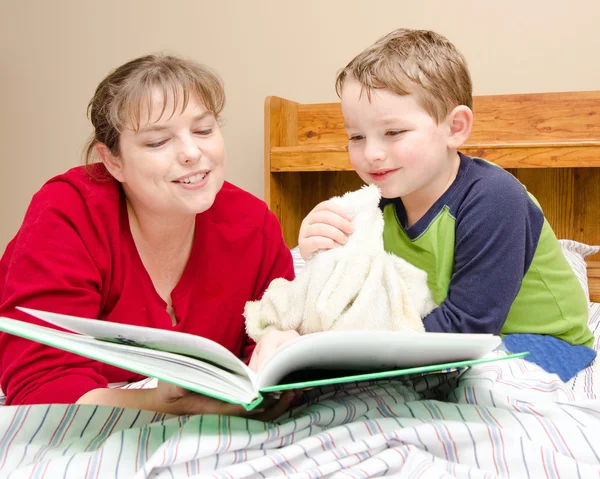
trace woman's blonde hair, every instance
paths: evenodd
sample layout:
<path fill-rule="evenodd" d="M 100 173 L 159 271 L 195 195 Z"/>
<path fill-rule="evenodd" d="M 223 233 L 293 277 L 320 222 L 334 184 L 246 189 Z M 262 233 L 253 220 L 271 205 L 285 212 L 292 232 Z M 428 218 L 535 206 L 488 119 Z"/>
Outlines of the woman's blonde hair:
<path fill-rule="evenodd" d="M 192 61 L 169 55 L 154 54 L 132 60 L 117 68 L 101 81 L 88 105 L 88 115 L 95 130 L 84 150 L 85 165 L 88 165 L 96 160 L 95 147 L 98 142 L 106 145 L 114 156 L 120 155 L 119 144 L 120 133 L 126 128 L 139 129 L 142 121 L 150 122 L 152 110 L 152 94 L 156 89 L 163 94 L 161 117 L 165 112 L 168 97 L 172 99 L 173 109 L 171 116 L 176 112 L 177 107 L 181 104 L 181 111 L 185 110 L 191 94 L 196 96 L 211 113 L 218 119 L 225 103 L 225 97 L 223 85 L 219 77 L 207 67 Z M 141 118 L 143 110 L 148 113 L 148 118 Z"/>
<path fill-rule="evenodd" d="M 400 95 L 415 94 L 421 105 L 438 123 L 444 119 L 452 109 L 459 105 L 465 105 L 472 109 L 472 83 L 465 58 L 448 39 L 434 32 L 425 30 L 397 29 L 381 38 L 354 58 L 338 75 L 336 82 L 336 91 L 340 98 L 344 83 L 348 77 L 356 79 L 365 89 L 369 99 L 372 90 L 386 88 Z"/>

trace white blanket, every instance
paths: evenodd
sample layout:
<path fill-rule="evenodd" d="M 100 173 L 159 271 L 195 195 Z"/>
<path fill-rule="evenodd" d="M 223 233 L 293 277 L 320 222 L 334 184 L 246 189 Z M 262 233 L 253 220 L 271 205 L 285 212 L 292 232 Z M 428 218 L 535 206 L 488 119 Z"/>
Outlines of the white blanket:
<path fill-rule="evenodd" d="M 532 364 L 520 359 L 477 365 L 461 376 L 457 385 L 455 376 L 431 375 L 409 382 L 396 380 L 370 384 L 358 384 L 345 389 L 315 389 L 306 393 L 308 402 L 298 406 L 273 424 L 216 416 L 169 418 L 142 411 L 69 405 L 0 407 L 0 478 L 177 478 L 181 477 L 242 478 L 288 477 L 293 478 L 366 478 L 388 476 L 414 478 L 584 478 L 600 476 L 600 370 L 577 376 L 588 385 L 587 392 L 571 383 L 566 384 Z M 595 321 L 600 322 L 600 304 L 596 304 Z"/>
<path fill-rule="evenodd" d="M 245 312 L 248 335 L 258 342 L 268 328 L 283 330 L 295 330 L 302 334 L 322 331 L 367 329 L 374 330 L 401 330 L 424 331 L 421 319 L 435 307 L 427 283 L 426 273 L 394 255 L 385 252 L 383 242 L 383 216 L 379 207 L 380 193 L 375 184 L 331 200 L 351 211 L 353 218 L 354 232 L 343 246 L 320 252 L 310 259 L 292 282 L 279 278 L 272 282 L 260 301 L 246 303 Z"/>

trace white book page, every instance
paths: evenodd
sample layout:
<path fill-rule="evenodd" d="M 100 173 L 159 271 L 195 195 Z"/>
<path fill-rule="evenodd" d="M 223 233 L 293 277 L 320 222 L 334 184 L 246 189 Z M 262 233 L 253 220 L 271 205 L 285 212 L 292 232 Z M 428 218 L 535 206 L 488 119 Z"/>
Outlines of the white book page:
<path fill-rule="evenodd" d="M 281 379 L 291 372 L 307 368 L 355 370 L 359 371 L 392 370 L 481 358 L 502 343 L 500 337 L 488 334 L 422 333 L 371 331 L 340 331 L 309 334 L 283 344 L 275 352 L 264 364 L 258 373 L 257 384 L 258 389 L 278 384 Z"/>
<path fill-rule="evenodd" d="M 47 322 L 65 329 L 99 339 L 126 344 L 140 345 L 147 348 L 175 353 L 207 360 L 244 377 L 253 375 L 251 370 L 229 350 L 217 343 L 206 338 L 185 333 L 110 322 L 93 319 L 89 319 L 19 307 L 18 309 Z"/>
<path fill-rule="evenodd" d="M 148 376 L 176 384 L 190 390 L 222 399 L 246 403 L 251 403 L 257 395 L 250 379 L 237 375 L 206 362 L 196 359 L 161 351 L 154 351 L 124 344 L 106 342 L 87 336 L 77 335 L 0 316 L 0 330 L 5 331 L 77 354 Z"/>

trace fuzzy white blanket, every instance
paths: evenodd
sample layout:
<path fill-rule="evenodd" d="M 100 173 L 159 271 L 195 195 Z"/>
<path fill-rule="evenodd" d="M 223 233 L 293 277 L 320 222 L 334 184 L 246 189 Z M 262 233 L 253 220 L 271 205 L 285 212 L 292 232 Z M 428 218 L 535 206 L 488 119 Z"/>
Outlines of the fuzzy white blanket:
<path fill-rule="evenodd" d="M 248 334 L 257 342 L 270 327 L 282 330 L 295 330 L 302 334 L 333 330 L 354 330 L 359 329 L 424 331 L 421 319 L 435 307 L 427 283 L 427 274 L 398 257 L 385 251 L 383 243 L 383 216 L 379 207 L 380 193 L 375 184 L 331 199 L 352 213 L 354 230 L 345 245 L 315 254 L 306 264 L 293 282 L 280 278 L 272 281 L 261 300 L 247 303 L 244 312 Z"/>

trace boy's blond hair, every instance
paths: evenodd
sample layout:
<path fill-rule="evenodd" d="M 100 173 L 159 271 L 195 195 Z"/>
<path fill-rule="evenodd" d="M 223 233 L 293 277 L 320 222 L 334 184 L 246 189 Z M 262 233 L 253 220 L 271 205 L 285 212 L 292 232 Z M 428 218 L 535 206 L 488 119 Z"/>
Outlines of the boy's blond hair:
<path fill-rule="evenodd" d="M 448 39 L 434 32 L 425 30 L 397 29 L 381 38 L 354 58 L 338 75 L 336 82 L 337 95 L 341 97 L 342 89 L 347 78 L 354 78 L 362 84 L 369 98 L 372 90 L 386 88 L 400 95 L 415 94 L 422 107 L 439 123 L 458 105 L 465 105 L 472 109 L 472 83 L 465 58 Z"/>

